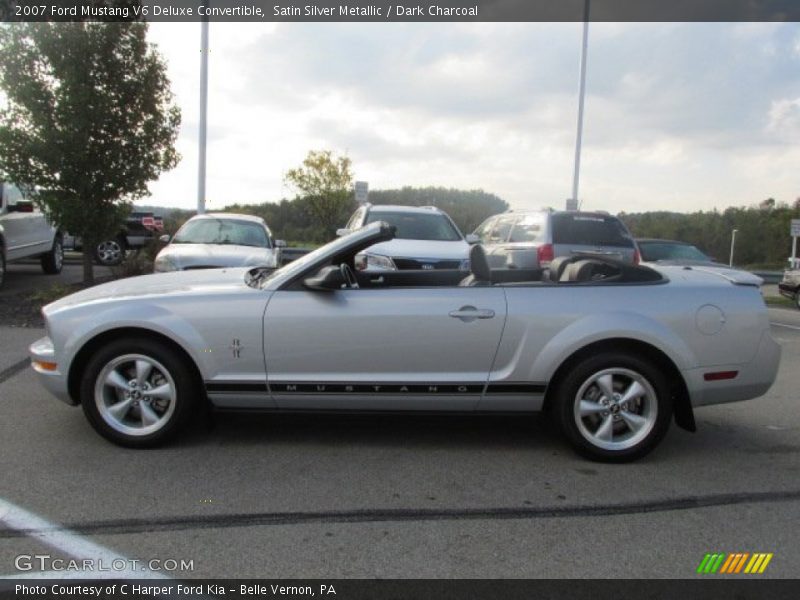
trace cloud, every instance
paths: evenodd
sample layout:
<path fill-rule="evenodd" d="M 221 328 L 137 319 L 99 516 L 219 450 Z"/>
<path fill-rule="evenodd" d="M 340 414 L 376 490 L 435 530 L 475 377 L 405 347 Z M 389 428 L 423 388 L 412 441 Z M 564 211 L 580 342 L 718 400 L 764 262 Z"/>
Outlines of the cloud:
<path fill-rule="evenodd" d="M 512 23 L 216 24 L 211 25 L 209 124 L 209 193 L 215 202 L 276 200 L 287 192 L 282 183 L 283 173 L 300 162 L 310 148 L 329 148 L 350 154 L 359 178 L 368 179 L 373 189 L 401 185 L 446 185 L 483 188 L 499 194 L 516 206 L 561 205 L 570 191 L 575 134 L 581 23 Z M 683 210 L 755 202 L 764 195 L 792 198 L 797 195 L 795 176 L 766 169 L 769 156 L 785 149 L 798 136 L 800 25 L 779 23 L 695 24 L 591 23 L 581 189 L 589 207 L 631 211 L 642 205 Z M 185 112 L 180 144 L 185 162 L 153 186 L 154 200 L 192 205 L 196 170 L 197 83 L 199 75 L 199 24 L 160 24 L 151 31 L 167 57 L 176 94 Z"/>

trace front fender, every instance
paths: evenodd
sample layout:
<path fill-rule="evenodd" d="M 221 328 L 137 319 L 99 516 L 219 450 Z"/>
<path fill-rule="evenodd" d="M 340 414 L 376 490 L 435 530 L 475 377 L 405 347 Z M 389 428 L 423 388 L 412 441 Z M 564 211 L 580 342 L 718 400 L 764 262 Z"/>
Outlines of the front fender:
<path fill-rule="evenodd" d="M 86 343 L 97 336 L 114 329 L 135 328 L 149 331 L 165 336 L 183 348 L 197 366 L 202 376 L 211 371 L 211 354 L 202 350 L 208 347 L 208 343 L 198 331 L 184 318 L 160 305 L 146 302 L 138 302 L 114 307 L 98 311 L 96 305 L 73 310 L 68 318 L 54 319 L 51 323 L 51 335 L 56 343 L 56 347 L 61 349 L 62 356 L 57 357 L 58 362 L 66 367 L 67 374 L 75 356 Z M 92 315 L 87 313 L 93 309 Z"/>

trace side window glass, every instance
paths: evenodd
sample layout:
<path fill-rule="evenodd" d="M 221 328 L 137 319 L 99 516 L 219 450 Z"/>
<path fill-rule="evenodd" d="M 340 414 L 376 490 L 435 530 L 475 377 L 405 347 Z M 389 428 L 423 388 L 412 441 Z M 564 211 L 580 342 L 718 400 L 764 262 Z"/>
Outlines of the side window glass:
<path fill-rule="evenodd" d="M 514 225 L 512 229 L 509 241 L 512 243 L 526 243 L 543 241 L 544 234 L 543 229 L 543 220 L 537 217 L 527 216 L 518 220 Z"/>
<path fill-rule="evenodd" d="M 364 209 L 360 207 L 353 215 L 347 225 L 347 229 L 351 229 L 352 230 L 360 228 L 364 213 Z"/>
<path fill-rule="evenodd" d="M 489 234 L 494 224 L 498 220 L 495 218 L 490 218 L 483 222 L 474 232 L 480 239 L 482 243 L 488 243 L 489 239 Z"/>
<path fill-rule="evenodd" d="M 489 237 L 489 243 L 504 243 L 508 240 L 510 232 L 514 219 L 512 218 L 502 218 L 498 220 L 497 224 L 493 229 Z"/>

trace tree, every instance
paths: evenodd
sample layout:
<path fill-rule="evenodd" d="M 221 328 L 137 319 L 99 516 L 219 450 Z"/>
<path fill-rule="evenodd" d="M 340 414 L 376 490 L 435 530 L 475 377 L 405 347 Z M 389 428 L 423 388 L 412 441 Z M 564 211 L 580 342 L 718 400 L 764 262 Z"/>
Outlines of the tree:
<path fill-rule="evenodd" d="M 7 106 L 0 111 L 0 177 L 31 187 L 39 204 L 56 225 L 83 239 L 84 248 L 94 248 L 99 241 L 119 230 L 132 201 L 149 194 L 146 184 L 177 164 L 179 157 L 174 148 L 180 122 L 180 110 L 174 104 L 163 58 L 146 39 L 147 25 L 142 23 L 20 23 L 0 28 L 0 84 L 7 97 Z M 84 282 L 93 282 L 92 252 L 83 252 Z"/>
<path fill-rule="evenodd" d="M 337 227 L 344 222 L 353 208 L 352 187 L 353 178 L 350 158 L 346 156 L 337 156 L 331 151 L 325 150 L 317 151 L 311 150 L 304 160 L 301 167 L 289 170 L 285 176 L 285 182 L 294 187 L 308 203 L 309 210 L 328 236 L 332 235 Z"/>

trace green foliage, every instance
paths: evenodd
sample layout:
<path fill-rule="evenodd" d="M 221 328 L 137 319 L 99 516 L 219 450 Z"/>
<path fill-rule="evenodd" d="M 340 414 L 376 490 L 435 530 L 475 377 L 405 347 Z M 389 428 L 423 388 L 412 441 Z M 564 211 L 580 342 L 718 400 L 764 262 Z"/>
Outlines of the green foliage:
<path fill-rule="evenodd" d="M 482 222 L 488 217 L 508 210 L 508 204 L 496 195 L 479 190 L 471 190 L 467 191 L 437 187 L 415 188 L 407 187 L 396 190 L 378 190 L 369 193 L 369 201 L 374 204 L 392 204 L 414 206 L 436 206 L 450 215 L 464 234 L 470 233 Z"/>
<path fill-rule="evenodd" d="M 420 206 L 425 205 L 435 205 L 446 211 L 465 233 L 469 233 L 481 222 L 490 215 L 507 210 L 508 205 L 495 195 L 480 191 L 467 191 L 439 188 L 417 188 L 405 187 L 398 190 L 379 190 L 370 192 L 370 201 L 376 204 L 396 204 Z M 300 197 L 293 200 L 284 199 L 277 203 L 265 203 L 257 205 L 243 205 L 235 204 L 225 207 L 225 211 L 256 215 L 264 218 L 276 238 L 287 240 L 300 240 L 302 245 L 325 243 L 334 238 L 333 230 L 344 225 L 355 207 L 351 205 L 347 206 L 347 210 L 341 211 L 336 221 L 331 225 L 324 226 L 316 218 L 308 197 Z"/>
<path fill-rule="evenodd" d="M 174 104 L 163 58 L 146 39 L 147 25 L 140 23 L 20 23 L 0 28 L 0 85 L 8 98 L 7 105 L 0 113 L 0 178 L 30 186 L 37 202 L 58 226 L 82 238 L 88 247 L 114 232 L 121 226 L 133 200 L 148 195 L 147 184 L 178 163 L 179 157 L 174 148 L 180 122 L 180 110 Z M 91 260 L 84 260 L 84 279 L 92 280 Z"/>
<path fill-rule="evenodd" d="M 288 171 L 285 176 L 285 182 L 297 190 L 299 198 L 303 199 L 309 212 L 326 233 L 333 234 L 337 226 L 353 208 L 354 202 L 352 188 L 353 180 L 351 159 L 346 156 L 337 156 L 330 150 L 317 151 L 311 150 L 304 160 L 302 166 Z"/>
<path fill-rule="evenodd" d="M 623 213 L 619 215 L 635 237 L 647 237 L 673 239 L 692 243 L 720 262 L 727 263 L 729 259 L 732 230 L 737 229 L 735 248 L 734 265 L 759 265 L 777 268 L 784 267 L 791 252 L 790 222 L 792 218 L 800 218 L 800 201 L 791 206 L 768 199 L 756 206 L 746 207 L 730 207 L 721 212 L 716 211 L 688 213 L 656 212 L 629 214 Z"/>

